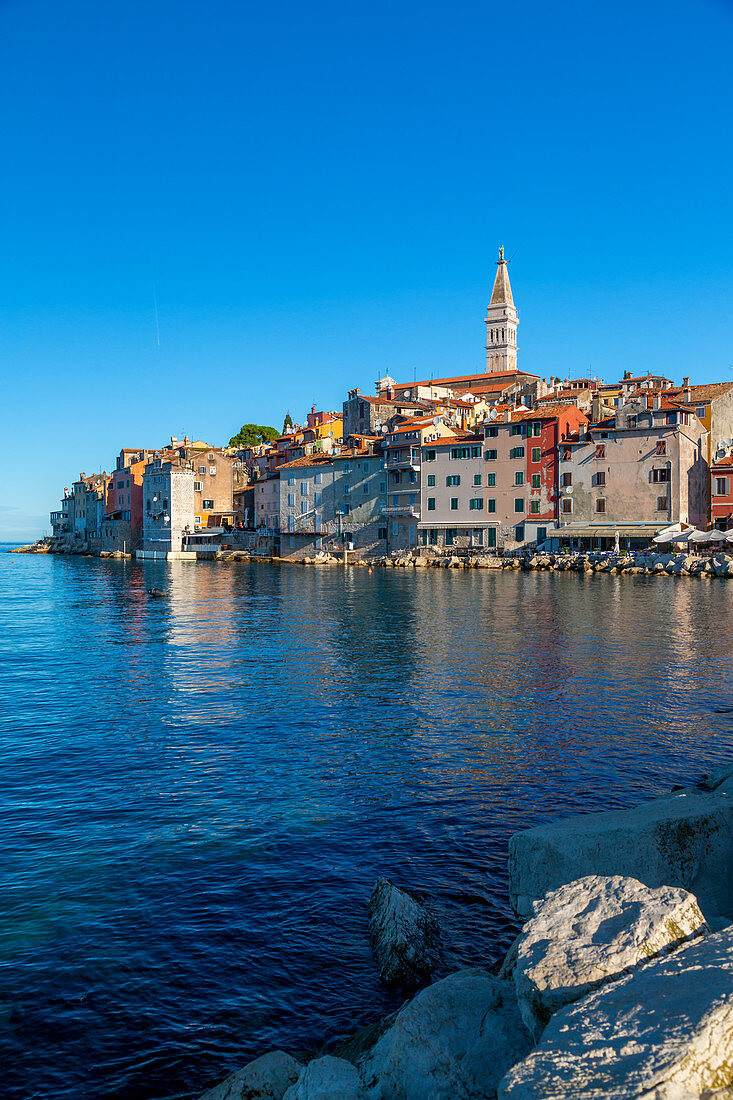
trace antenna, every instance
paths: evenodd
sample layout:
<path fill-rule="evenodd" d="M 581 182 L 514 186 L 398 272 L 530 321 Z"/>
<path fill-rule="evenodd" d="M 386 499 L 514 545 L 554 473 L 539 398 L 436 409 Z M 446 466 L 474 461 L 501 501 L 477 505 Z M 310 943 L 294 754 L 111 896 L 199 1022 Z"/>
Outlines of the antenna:
<path fill-rule="evenodd" d="M 154 312 L 155 319 L 156 331 L 157 346 L 160 347 L 159 314 L 158 316 L 157 298 L 155 288 L 153 288 Z"/>

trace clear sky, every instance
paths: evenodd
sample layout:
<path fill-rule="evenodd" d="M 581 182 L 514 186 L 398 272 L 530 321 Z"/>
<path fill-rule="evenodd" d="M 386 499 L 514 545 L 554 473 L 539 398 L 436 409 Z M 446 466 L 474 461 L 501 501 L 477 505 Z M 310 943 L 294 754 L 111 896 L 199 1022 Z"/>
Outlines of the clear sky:
<path fill-rule="evenodd" d="M 286 411 L 301 420 L 311 405 L 338 408 L 350 386 L 367 390 L 387 371 L 399 379 L 482 370 L 485 314 L 499 244 L 506 247 L 520 323 L 519 364 L 538 375 L 589 373 L 613 380 L 625 369 L 707 381 L 733 378 L 733 163 L 731 75 L 733 4 L 719 0 L 636 0 L 605 3 L 348 0 L 103 0 L 0 0 L 0 87 L 3 171 L 0 175 L 0 360 L 2 373 L 0 539 L 23 539 L 48 530 L 47 512 L 80 471 L 109 470 L 121 446 L 160 446 L 173 432 L 222 443 L 247 420 L 281 426 Z"/>

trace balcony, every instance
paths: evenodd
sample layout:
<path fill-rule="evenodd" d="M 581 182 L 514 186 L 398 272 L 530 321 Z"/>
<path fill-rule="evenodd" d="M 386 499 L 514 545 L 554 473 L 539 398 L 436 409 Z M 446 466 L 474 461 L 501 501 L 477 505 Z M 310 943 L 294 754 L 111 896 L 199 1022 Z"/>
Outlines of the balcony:
<path fill-rule="evenodd" d="M 402 469 L 407 469 L 420 470 L 420 450 L 411 450 L 399 458 L 389 454 L 384 465 L 387 470 Z"/>
<path fill-rule="evenodd" d="M 386 506 L 382 514 L 390 516 L 410 516 L 419 518 L 420 514 L 420 510 L 418 505 L 404 504 L 406 505 L 396 505 Z"/>

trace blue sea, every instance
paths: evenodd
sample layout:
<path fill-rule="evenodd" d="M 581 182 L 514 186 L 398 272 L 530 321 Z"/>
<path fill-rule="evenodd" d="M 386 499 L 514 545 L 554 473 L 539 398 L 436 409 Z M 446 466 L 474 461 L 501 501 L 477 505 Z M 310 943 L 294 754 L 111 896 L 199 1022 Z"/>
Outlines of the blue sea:
<path fill-rule="evenodd" d="M 262 563 L 141 563 L 0 553 L 1 798 L 0 925 L 0 1057 L 4 1099 L 194 1098 L 229 1072 L 269 1048 L 312 1049 L 395 1008 L 398 1001 L 380 987 L 367 939 L 366 902 L 379 874 L 425 894 L 443 922 L 449 968 L 496 961 L 517 929 L 507 901 L 506 844 L 513 831 L 559 816 L 633 804 L 733 760 L 733 584 L 687 579 L 450 571 L 308 568 Z M 148 597 L 150 585 L 166 591 L 164 600 Z"/>

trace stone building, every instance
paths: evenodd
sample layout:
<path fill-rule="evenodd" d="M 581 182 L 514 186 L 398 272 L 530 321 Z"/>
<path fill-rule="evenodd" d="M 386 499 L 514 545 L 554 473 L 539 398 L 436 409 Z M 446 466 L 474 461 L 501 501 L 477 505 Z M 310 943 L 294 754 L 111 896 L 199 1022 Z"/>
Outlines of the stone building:
<path fill-rule="evenodd" d="M 195 525 L 194 499 L 194 481 L 197 476 L 191 461 L 178 457 L 165 459 L 159 456 L 146 464 L 143 477 L 143 499 L 144 505 L 142 550 L 137 551 L 137 557 L 168 558 L 196 558 L 195 554 L 184 551 L 184 540 L 186 535 L 193 532 Z"/>
<path fill-rule="evenodd" d="M 387 527 L 384 511 L 387 484 L 383 460 L 378 443 L 359 448 L 351 448 L 333 456 L 315 454 L 297 459 L 280 468 L 280 553 L 282 557 L 313 556 L 322 550 L 341 550 L 353 548 L 358 557 L 371 557 L 384 554 L 386 549 Z"/>
<path fill-rule="evenodd" d="M 624 547 L 647 542 L 658 531 L 676 522 L 706 527 L 709 510 L 708 466 L 707 462 L 708 434 L 693 405 L 679 404 L 660 389 L 652 395 L 634 398 L 619 405 L 614 416 L 590 425 L 586 430 L 560 444 L 560 538 L 564 542 L 610 548 L 618 531 Z"/>

